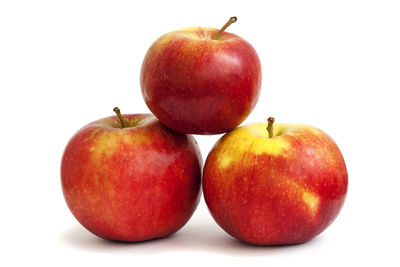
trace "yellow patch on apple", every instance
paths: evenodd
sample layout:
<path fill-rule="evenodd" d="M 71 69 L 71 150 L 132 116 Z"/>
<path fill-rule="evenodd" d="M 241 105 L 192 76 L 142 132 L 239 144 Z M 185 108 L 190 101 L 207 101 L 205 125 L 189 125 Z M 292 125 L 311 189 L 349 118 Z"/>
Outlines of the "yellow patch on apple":
<path fill-rule="evenodd" d="M 244 153 L 251 153 L 257 155 L 266 154 L 270 155 L 287 157 L 290 150 L 290 143 L 286 140 L 282 138 L 268 138 L 268 133 L 266 129 L 267 124 L 263 123 L 256 123 L 240 127 L 224 136 L 223 146 L 219 148 L 222 152 L 222 156 L 218 159 L 219 163 L 222 168 L 226 168 L 234 161 L 242 161 Z M 286 129 L 286 125 L 276 124 L 275 129 L 276 133 L 279 133 Z"/>
<path fill-rule="evenodd" d="M 319 198 L 316 194 L 311 192 L 306 192 L 305 190 L 302 195 L 302 199 L 309 209 L 312 215 L 316 215 L 315 214 L 318 208 L 319 202 Z"/>

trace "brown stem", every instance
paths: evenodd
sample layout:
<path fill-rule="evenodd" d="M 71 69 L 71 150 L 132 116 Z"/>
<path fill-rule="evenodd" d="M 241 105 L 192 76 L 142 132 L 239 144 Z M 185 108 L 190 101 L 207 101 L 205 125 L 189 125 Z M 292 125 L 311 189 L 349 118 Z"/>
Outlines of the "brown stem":
<path fill-rule="evenodd" d="M 268 124 L 267 129 L 269 136 L 269 138 L 272 138 L 273 136 L 273 124 L 275 121 L 276 120 L 272 117 L 269 117 L 268 120 Z"/>
<path fill-rule="evenodd" d="M 217 41 L 220 36 L 229 26 L 237 21 L 237 17 L 235 16 L 233 17 L 231 17 L 228 21 L 215 35 L 212 39 Z"/>
<path fill-rule="evenodd" d="M 121 124 L 121 128 L 125 128 L 125 123 L 120 111 L 121 110 L 117 107 L 116 107 L 112 110 L 115 112 L 119 119 Z"/>

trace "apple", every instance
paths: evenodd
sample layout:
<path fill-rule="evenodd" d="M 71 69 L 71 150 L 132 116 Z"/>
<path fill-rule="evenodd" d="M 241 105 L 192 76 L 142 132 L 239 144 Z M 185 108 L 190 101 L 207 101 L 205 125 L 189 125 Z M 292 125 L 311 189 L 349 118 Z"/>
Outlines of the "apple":
<path fill-rule="evenodd" d="M 247 117 L 256 104 L 260 93 L 261 79 L 261 67 L 259 58 L 253 47 L 243 39 L 236 35 L 224 31 L 230 24 L 236 21 L 236 17 L 232 17 L 224 27 L 220 30 L 202 27 L 190 27 L 168 33 L 162 36 L 151 45 L 146 54 L 142 64 L 140 81 L 143 97 L 148 107 L 157 118 L 168 127 L 179 132 L 194 134 L 216 134 L 223 133 L 236 127 Z"/>
<path fill-rule="evenodd" d="M 128 242 L 140 241 L 168 236 L 180 229 L 189 219 L 198 206 L 201 182 L 201 171 L 202 161 L 199 149 L 193 137 L 170 130 L 158 121 L 152 114 L 138 114 L 122 115 L 116 107 L 117 116 L 105 118 L 92 122 L 78 131 L 69 142 L 62 157 L 61 172 L 61 178 L 63 193 L 67 204 L 72 213 L 79 222 L 92 233 L 105 239 Z"/>
<path fill-rule="evenodd" d="M 210 152 L 206 160 L 203 177 L 203 189 L 205 200 L 214 219 L 228 234 L 242 241 L 257 245 L 272 245 L 297 244 L 310 240 L 329 226 L 337 216 L 343 205 L 347 191 L 348 176 L 344 160 L 340 151 L 336 144 L 326 133 L 312 126 L 297 124 L 279 124 L 273 125 L 273 119 L 269 118 L 268 123 L 255 123 L 240 127 L 226 134 L 218 141 Z"/>

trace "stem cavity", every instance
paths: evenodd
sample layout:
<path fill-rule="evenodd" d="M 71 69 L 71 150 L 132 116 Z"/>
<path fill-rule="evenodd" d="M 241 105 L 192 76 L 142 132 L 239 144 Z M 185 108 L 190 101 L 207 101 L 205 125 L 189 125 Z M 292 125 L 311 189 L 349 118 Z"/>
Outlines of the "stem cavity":
<path fill-rule="evenodd" d="M 112 110 L 115 112 L 119 119 L 121 124 L 121 128 L 125 128 L 125 123 L 120 111 L 121 110 L 117 107 L 116 107 Z"/>
<path fill-rule="evenodd" d="M 237 17 L 235 16 L 233 17 L 231 17 L 228 21 L 215 35 L 212 39 L 214 40 L 218 40 L 221 35 L 229 26 L 237 21 Z"/>

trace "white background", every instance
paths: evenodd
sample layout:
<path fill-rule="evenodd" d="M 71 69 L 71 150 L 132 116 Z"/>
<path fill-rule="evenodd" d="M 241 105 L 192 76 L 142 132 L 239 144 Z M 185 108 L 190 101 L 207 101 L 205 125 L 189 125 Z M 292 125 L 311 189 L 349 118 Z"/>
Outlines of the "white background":
<path fill-rule="evenodd" d="M 241 266 L 278 264 L 282 266 L 342 266 L 349 264 L 372 264 L 384 266 L 399 266 L 400 184 L 399 163 L 400 137 L 399 97 L 400 83 L 400 1 L 182 1 L 15 1 L 0 1 L 0 107 L 1 111 L 0 152 L 0 239 L 0 266 L 89 266 L 208 265 Z M 114 106 L 119 106 L 123 113 L 138 113 L 149 112 L 142 99 L 139 84 L 139 72 L 145 52 L 154 40 L 164 33 L 188 26 L 220 27 L 234 14 L 239 20 L 227 30 L 241 36 L 253 45 L 260 57 L 263 70 L 262 92 L 257 107 L 244 123 L 265 121 L 268 116 L 274 116 L 278 122 L 306 123 L 319 127 L 332 136 L 342 150 L 349 171 L 349 190 L 345 205 L 337 220 L 323 233 L 310 242 L 298 246 L 254 247 L 238 242 L 226 234 L 215 224 L 202 200 L 195 214 L 185 227 L 169 238 L 134 244 L 108 242 L 94 236 L 81 227 L 69 211 L 62 196 L 59 173 L 62 152 L 69 138 L 82 126 L 96 119 L 111 115 Z M 196 136 L 205 159 L 209 150 L 220 136 Z"/>

